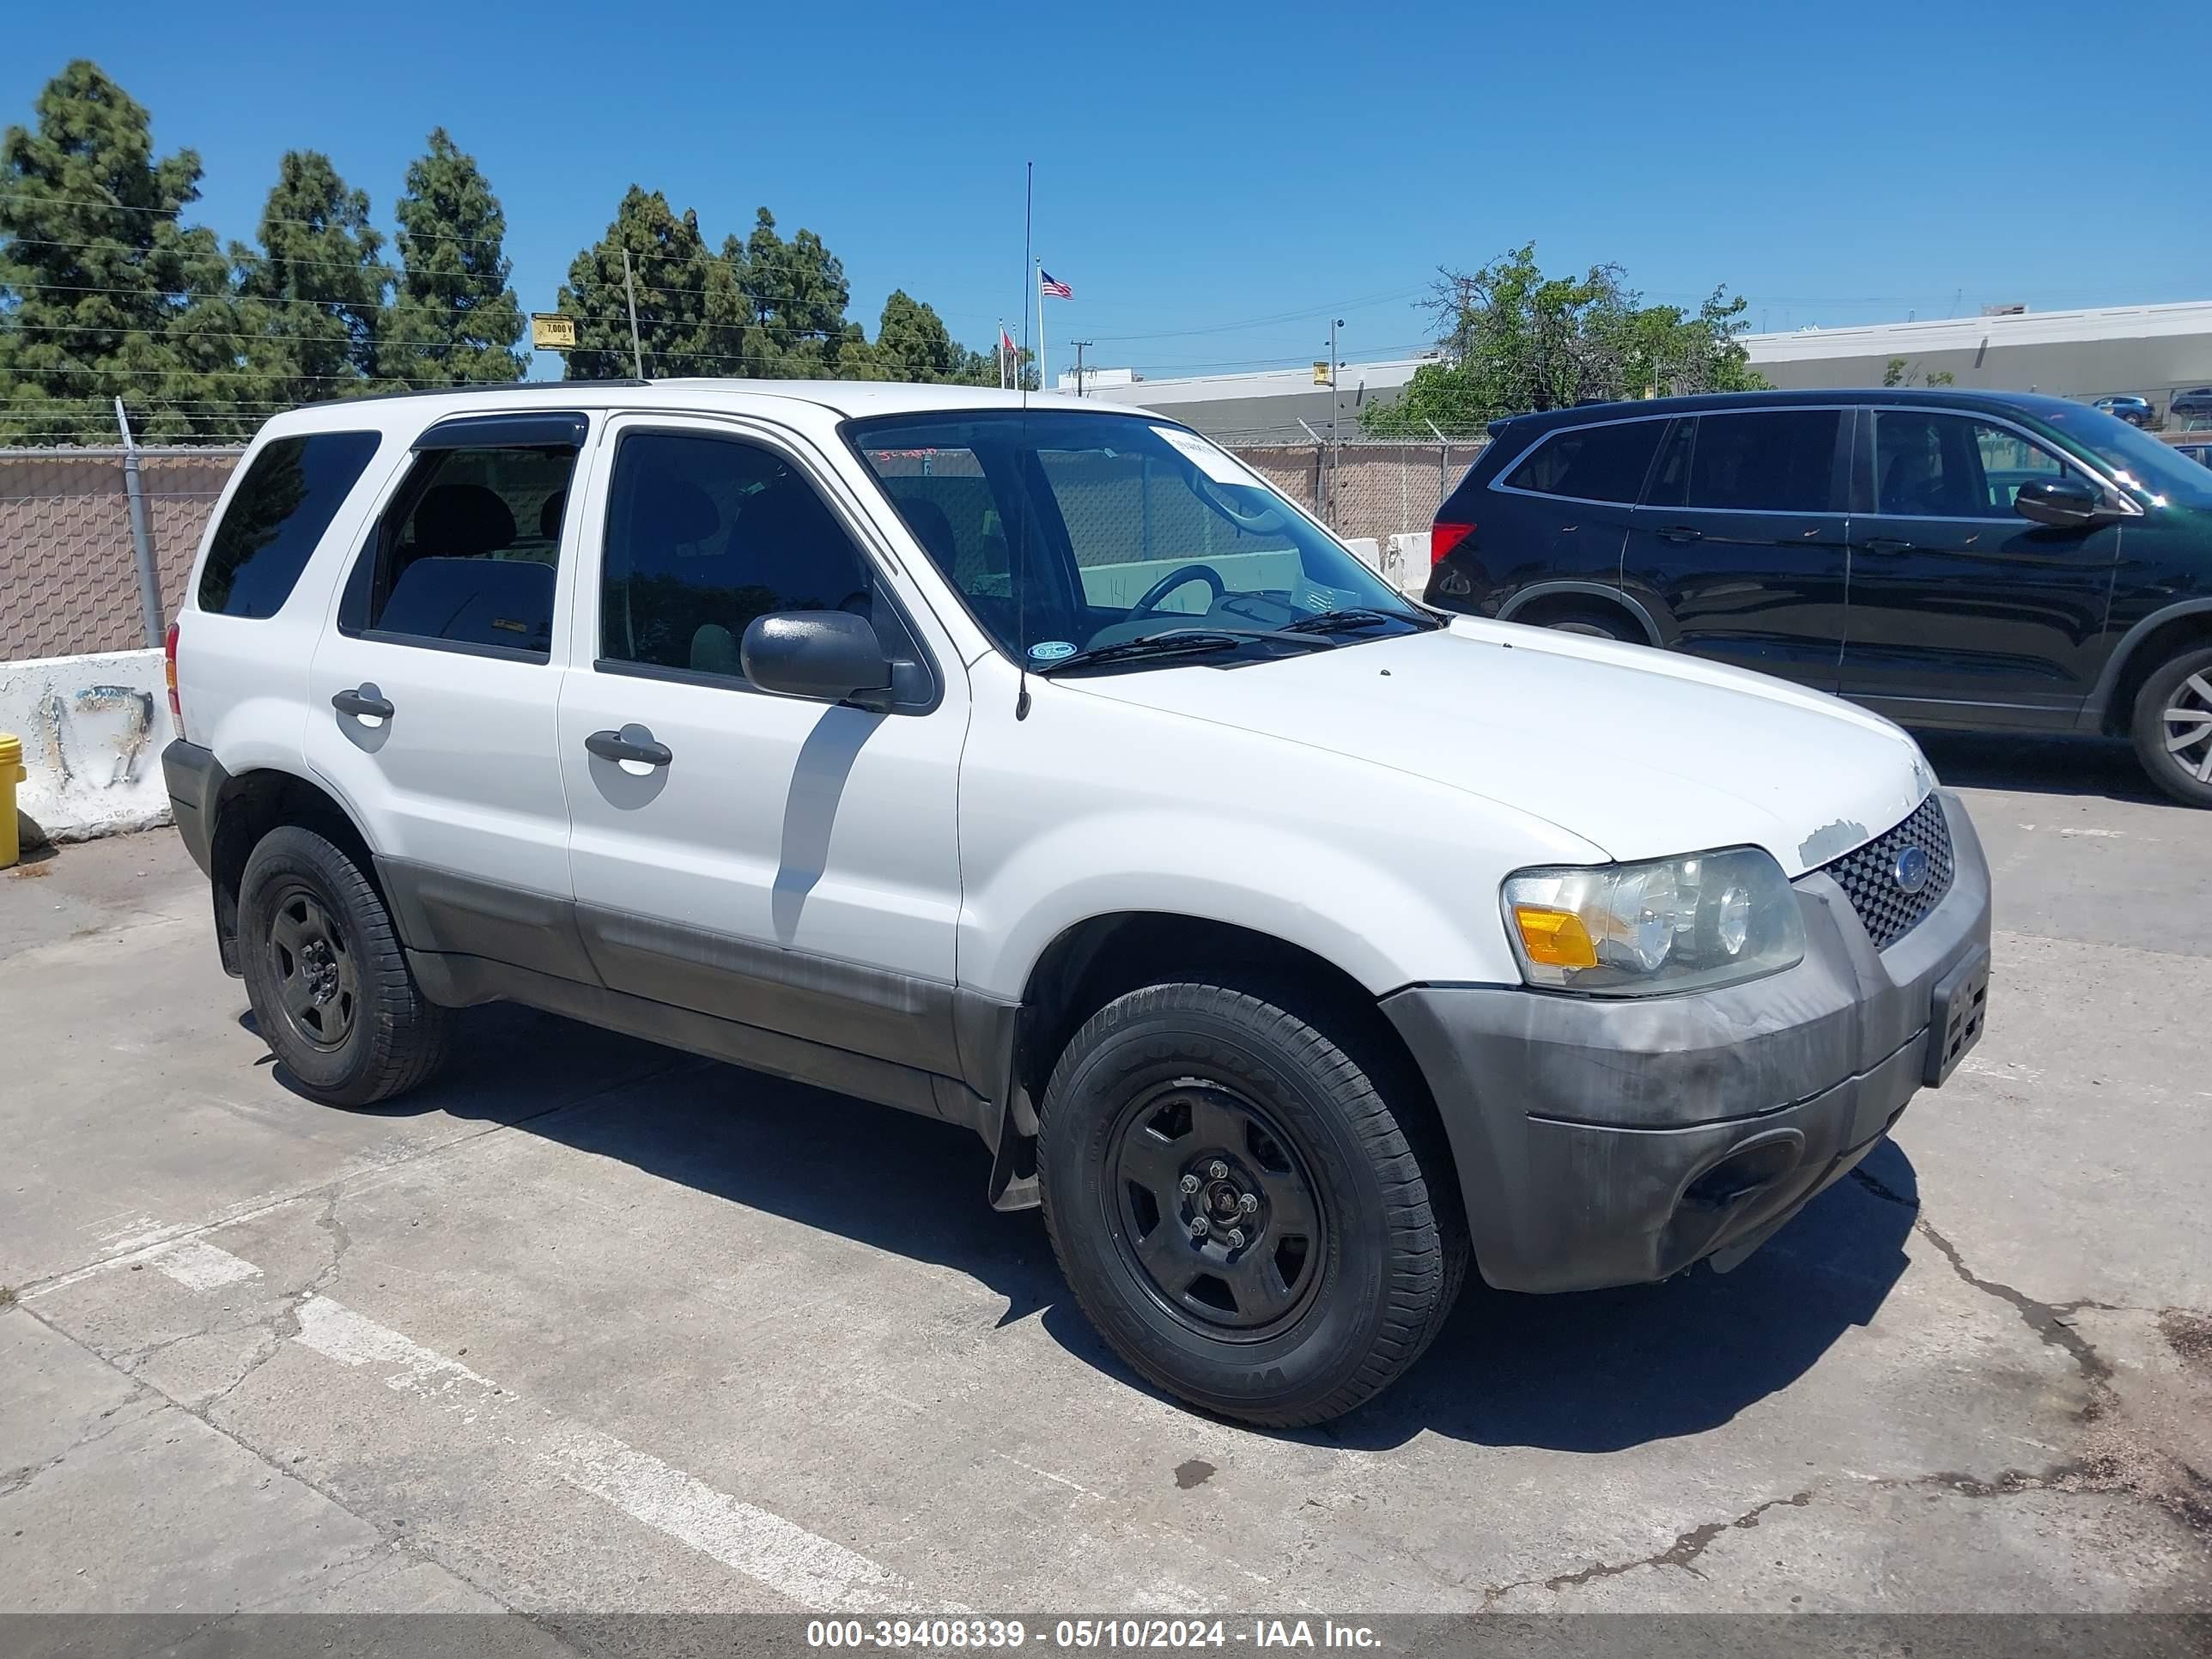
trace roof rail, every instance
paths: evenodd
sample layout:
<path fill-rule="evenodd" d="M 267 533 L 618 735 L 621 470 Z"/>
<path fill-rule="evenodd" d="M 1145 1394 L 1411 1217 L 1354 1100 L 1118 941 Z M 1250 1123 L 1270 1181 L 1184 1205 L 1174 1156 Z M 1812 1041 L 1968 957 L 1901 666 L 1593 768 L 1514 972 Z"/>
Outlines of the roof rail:
<path fill-rule="evenodd" d="M 363 393 L 351 397 L 323 399 L 299 406 L 303 409 L 324 409 L 369 402 L 453 394 L 509 392 L 574 392 L 581 388 L 621 387 L 634 388 L 649 386 L 652 382 L 634 376 L 587 380 L 523 380 L 504 383 L 474 383 L 447 386 L 398 389 Z"/>

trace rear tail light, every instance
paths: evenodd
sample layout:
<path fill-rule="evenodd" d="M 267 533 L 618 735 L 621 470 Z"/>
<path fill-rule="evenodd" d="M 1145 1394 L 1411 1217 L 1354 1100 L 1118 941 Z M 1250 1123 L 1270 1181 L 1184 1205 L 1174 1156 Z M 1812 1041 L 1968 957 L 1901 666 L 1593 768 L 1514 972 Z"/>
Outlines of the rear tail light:
<path fill-rule="evenodd" d="M 1437 520 L 1431 526 L 1431 565 L 1441 563 L 1455 547 L 1473 533 L 1476 526 L 1473 524 Z"/>
<path fill-rule="evenodd" d="M 164 670 L 168 706 L 174 735 L 181 739 L 186 734 L 179 701 L 177 657 L 179 629 L 178 623 L 173 621 L 167 629 L 164 644 Z"/>

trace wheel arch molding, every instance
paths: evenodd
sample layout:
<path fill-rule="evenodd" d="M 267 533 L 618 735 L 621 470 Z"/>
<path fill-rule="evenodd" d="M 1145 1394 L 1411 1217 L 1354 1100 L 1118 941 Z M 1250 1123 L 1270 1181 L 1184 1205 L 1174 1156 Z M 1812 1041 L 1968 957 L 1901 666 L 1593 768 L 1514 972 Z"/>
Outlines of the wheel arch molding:
<path fill-rule="evenodd" d="M 314 830 L 345 849 L 383 898 L 369 842 L 352 810 L 324 784 L 301 773 L 277 767 L 262 767 L 223 775 L 205 810 L 210 813 L 208 872 L 212 890 L 219 947 L 226 972 L 238 977 L 238 910 L 240 883 L 252 849 L 270 830 L 288 823 Z"/>
<path fill-rule="evenodd" d="M 2125 731 L 2136 693 L 2170 653 L 2167 647 L 2188 640 L 2212 642 L 2212 596 L 2200 596 L 2168 604 L 2136 622 L 2116 643 L 2081 710 L 2077 724 L 2080 731 L 2114 735 Z"/>

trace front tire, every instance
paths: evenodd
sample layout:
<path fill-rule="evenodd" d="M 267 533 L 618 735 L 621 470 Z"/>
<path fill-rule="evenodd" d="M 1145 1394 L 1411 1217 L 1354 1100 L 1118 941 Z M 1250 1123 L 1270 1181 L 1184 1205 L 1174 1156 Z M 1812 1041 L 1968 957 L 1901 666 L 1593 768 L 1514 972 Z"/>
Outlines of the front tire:
<path fill-rule="evenodd" d="M 241 965 L 258 1030 L 303 1093 L 325 1104 L 363 1107 L 396 1096 L 424 1082 L 444 1060 L 450 1030 L 450 1013 L 425 999 L 409 969 L 381 897 L 350 857 L 325 836 L 289 824 L 268 832 L 249 856 L 240 884 L 239 918 Z"/>
<path fill-rule="evenodd" d="M 2212 646 L 2184 651 L 2152 674 L 2138 694 L 2132 714 L 2131 736 L 2137 756 L 2153 781 L 2168 795 L 2191 806 L 2212 807 Z"/>
<path fill-rule="evenodd" d="M 1397 1378 L 1430 1344 L 1455 1299 L 1468 1255 L 1448 1169 L 1388 1051 L 1347 1024 L 1344 1042 L 1279 1001 L 1220 985 L 1176 982 L 1129 992 L 1093 1015 L 1060 1056 L 1039 1116 L 1039 1187 L 1048 1235 L 1079 1304 L 1117 1354 L 1156 1385 L 1202 1408 L 1270 1427 L 1307 1426 L 1347 1413 Z M 1386 1102 L 1385 1086 L 1400 1097 L 1404 1119 Z"/>

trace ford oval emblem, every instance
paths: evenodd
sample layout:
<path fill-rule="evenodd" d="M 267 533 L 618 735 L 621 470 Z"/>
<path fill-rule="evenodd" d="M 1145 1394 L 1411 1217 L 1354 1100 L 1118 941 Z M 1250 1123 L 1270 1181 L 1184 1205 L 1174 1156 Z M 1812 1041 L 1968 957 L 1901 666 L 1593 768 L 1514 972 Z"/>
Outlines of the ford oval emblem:
<path fill-rule="evenodd" d="M 1906 846 L 1899 852 L 1893 864 L 1893 876 L 1898 888 L 1905 894 L 1917 895 L 1925 888 L 1930 877 L 1931 861 L 1926 851 L 1919 846 Z"/>

